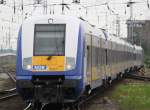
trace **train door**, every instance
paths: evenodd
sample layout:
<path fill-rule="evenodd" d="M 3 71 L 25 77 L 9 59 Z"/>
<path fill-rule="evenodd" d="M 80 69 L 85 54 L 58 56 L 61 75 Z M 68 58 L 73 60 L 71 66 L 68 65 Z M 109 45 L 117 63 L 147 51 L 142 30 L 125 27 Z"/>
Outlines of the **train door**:
<path fill-rule="evenodd" d="M 87 46 L 86 47 L 87 61 L 87 71 L 86 69 L 87 73 L 87 77 L 88 85 L 91 85 L 92 81 L 92 35 L 85 35 L 87 36 L 86 39 Z"/>
<path fill-rule="evenodd" d="M 103 73 L 102 71 L 103 77 L 103 79 L 106 79 L 107 74 L 106 70 L 107 62 L 107 51 L 106 44 L 106 40 L 102 40 L 102 41 L 101 45 L 102 44 L 101 48 L 102 46 L 102 52 L 101 56 L 102 62 L 102 67 Z"/>

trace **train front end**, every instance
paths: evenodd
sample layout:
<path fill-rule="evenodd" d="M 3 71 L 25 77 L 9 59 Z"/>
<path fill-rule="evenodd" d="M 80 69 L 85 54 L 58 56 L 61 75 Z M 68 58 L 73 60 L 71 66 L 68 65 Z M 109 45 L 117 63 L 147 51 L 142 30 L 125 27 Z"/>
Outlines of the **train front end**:
<path fill-rule="evenodd" d="M 16 75 L 17 83 L 17 90 L 26 101 L 32 101 L 36 102 L 36 101 L 44 103 L 73 102 L 79 98 L 84 89 L 84 74 L 83 76 L 84 70 L 83 71 L 84 62 L 83 58 L 84 46 L 83 29 L 81 25 L 79 20 L 71 17 L 61 16 L 38 16 L 36 17 L 32 17 L 26 20 L 22 25 L 19 32 L 18 42 L 17 59 L 17 71 Z"/>

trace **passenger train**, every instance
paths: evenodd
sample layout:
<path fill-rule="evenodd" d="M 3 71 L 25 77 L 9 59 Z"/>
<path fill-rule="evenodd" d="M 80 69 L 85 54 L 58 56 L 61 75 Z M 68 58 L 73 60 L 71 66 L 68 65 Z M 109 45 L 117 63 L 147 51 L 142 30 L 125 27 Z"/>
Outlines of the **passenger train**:
<path fill-rule="evenodd" d="M 16 77 L 17 81 L 16 86 L 19 93 L 25 101 L 35 103 L 33 104 L 52 103 L 71 103 L 75 102 L 83 96 L 90 94 L 93 90 L 99 87 L 109 84 L 113 80 L 118 78 L 130 71 L 137 70 L 143 66 L 143 49 L 139 46 L 133 45 L 121 39 L 109 34 L 102 29 L 98 29 L 90 24 L 86 21 L 74 17 L 62 15 L 58 16 L 44 15 L 39 16 L 34 16 L 27 19 L 23 22 L 19 31 L 18 37 L 17 54 Z"/>

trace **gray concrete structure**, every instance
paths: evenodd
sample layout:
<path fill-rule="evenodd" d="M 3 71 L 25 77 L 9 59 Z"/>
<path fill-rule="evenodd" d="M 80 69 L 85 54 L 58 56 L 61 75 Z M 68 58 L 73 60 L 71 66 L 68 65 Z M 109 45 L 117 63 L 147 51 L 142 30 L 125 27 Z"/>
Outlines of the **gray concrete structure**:
<path fill-rule="evenodd" d="M 131 22 L 131 20 L 128 20 L 127 23 L 127 33 L 128 33 L 127 37 L 128 35 L 127 40 L 130 42 L 138 45 L 142 45 L 142 47 L 143 47 L 146 54 L 150 55 L 150 20 L 135 20 Z M 132 27 L 132 23 L 133 25 L 133 30 Z"/>

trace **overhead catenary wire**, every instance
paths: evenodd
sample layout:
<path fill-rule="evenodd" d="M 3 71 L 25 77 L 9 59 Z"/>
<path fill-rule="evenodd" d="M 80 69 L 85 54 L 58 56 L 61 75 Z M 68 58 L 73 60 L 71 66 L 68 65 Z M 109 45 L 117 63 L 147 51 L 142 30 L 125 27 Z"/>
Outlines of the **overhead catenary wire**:
<path fill-rule="evenodd" d="M 16 12 L 16 4 L 15 0 L 14 1 L 14 16 Z"/>
<path fill-rule="evenodd" d="M 91 1 L 91 4 L 88 4 L 85 5 L 82 1 L 78 0 L 71 0 L 74 2 L 70 3 L 69 2 L 63 3 L 61 3 L 53 1 L 52 1 L 47 4 L 47 8 L 51 10 L 48 10 L 48 15 L 49 13 L 54 14 L 56 14 L 55 10 L 57 6 L 63 6 L 64 8 L 65 14 L 66 12 L 67 14 L 66 9 L 68 10 L 72 10 L 71 9 L 70 7 L 74 4 L 71 3 L 74 3 L 78 5 L 80 5 L 81 9 L 85 9 L 84 10 L 83 14 L 84 12 L 87 18 L 88 17 L 91 10 L 92 11 L 91 7 L 92 8 L 94 8 L 98 9 L 99 7 L 104 6 L 107 8 L 108 13 L 107 11 L 107 16 L 108 18 L 111 14 L 115 14 L 117 13 L 117 9 L 112 9 L 112 7 L 111 6 L 114 0 L 109 0 L 109 2 L 107 3 L 99 3 L 104 1 L 95 0 L 97 1 L 93 4 Z M 45 0 L 34 0 L 37 2 L 29 2 L 29 0 L 27 0 L 23 2 L 23 0 L 19 0 L 20 2 L 17 2 L 18 0 L 14 0 L 15 2 L 11 1 L 11 4 L 10 2 L 5 2 L 5 1 L 8 1 L 6 0 L 0 0 L 6 3 L 3 4 L 3 6 L 4 6 L 12 8 L 14 11 L 15 16 L 17 16 L 20 20 L 21 20 L 19 16 L 17 15 L 22 16 L 22 22 L 24 19 L 26 14 L 27 15 L 28 13 L 28 16 L 32 15 L 32 12 L 33 14 L 35 10 L 39 7 L 43 7 L 43 5 L 41 4 L 43 4 Z M 128 16 L 127 9 L 126 9 L 128 2 L 122 2 L 124 1 L 120 2 L 122 1 L 118 2 L 115 2 L 115 5 L 124 5 L 125 9 L 124 7 L 124 15 L 119 15 L 120 19 L 120 23 L 122 20 L 123 16 Z M 144 0 L 138 1 L 140 0 L 133 0 L 135 1 L 131 3 L 134 4 L 145 4 L 148 9 L 150 8 L 149 4 L 149 0 Z M 100 21 L 101 17 L 101 16 L 97 9 L 96 11 L 97 11 L 96 14 L 98 22 Z M 32 11 L 30 15 L 30 12 L 25 10 L 29 8 L 31 8 Z M 12 22 L 14 24 L 21 23 L 21 22 L 20 23 L 18 19 L 18 23 L 16 20 L 16 23 Z M 15 17 L 13 19 L 14 20 L 17 18 Z M 88 1 L 86 2 L 88 3 Z M 75 9 L 74 11 L 76 11 Z"/>
<path fill-rule="evenodd" d="M 86 6 L 83 4 L 78 4 L 81 5 L 85 8 L 88 8 L 98 6 L 106 5 L 106 3 L 103 3 L 99 4 L 95 4 Z M 33 3 L 29 3 L 23 4 L 24 7 L 33 6 L 37 4 L 43 4 L 43 2 L 35 3 L 37 2 Z M 136 2 L 132 2 L 132 4 L 137 4 L 144 3 L 148 3 L 148 0 L 146 1 Z M 117 2 L 114 4 L 118 5 L 122 5 L 120 4 L 125 5 L 129 4 L 127 3 L 129 2 L 123 2 L 125 3 L 119 2 L 121 3 L 118 2 L 117 4 Z M 11 4 L 12 3 L 9 3 L 5 4 L 6 6 L 13 7 Z M 56 5 L 61 5 L 58 3 L 59 4 L 54 3 L 52 4 L 47 5 L 49 6 Z M 20 7 L 19 3 L 17 6 L 16 4 L 16 7 Z M 109 4 L 112 4 L 110 0 Z M 72 4 L 67 4 L 70 5 Z"/>
<path fill-rule="evenodd" d="M 22 17 L 22 23 L 24 19 L 24 2 L 25 1 L 21 0 L 21 5 Z"/>
<path fill-rule="evenodd" d="M 149 1 L 150 0 L 147 0 L 147 7 L 150 8 Z"/>

